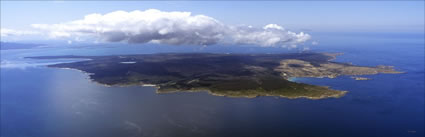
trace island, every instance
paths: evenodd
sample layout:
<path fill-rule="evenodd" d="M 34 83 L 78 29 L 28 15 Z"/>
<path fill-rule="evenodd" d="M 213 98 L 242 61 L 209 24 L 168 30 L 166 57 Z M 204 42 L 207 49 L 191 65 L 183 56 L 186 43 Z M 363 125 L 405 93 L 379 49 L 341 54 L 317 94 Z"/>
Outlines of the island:
<path fill-rule="evenodd" d="M 188 92 L 206 91 L 213 95 L 219 96 L 236 97 L 244 97 L 251 98 L 259 96 L 272 96 L 283 97 L 292 99 L 297 98 L 319 99 L 328 98 L 337 98 L 343 96 L 348 92 L 331 89 L 327 87 L 294 82 L 290 81 L 289 78 L 294 77 L 323 77 L 334 78 L 341 75 L 368 75 L 382 73 L 400 73 L 390 66 L 378 66 L 374 67 L 362 66 L 356 66 L 351 64 L 335 62 L 331 61 L 340 53 L 296 53 L 274 54 L 229 54 L 207 53 L 161 53 L 159 54 L 125 55 L 103 56 L 48 56 L 28 57 L 26 58 L 39 59 L 76 58 L 89 59 L 82 61 L 50 65 L 47 67 L 76 69 L 87 73 L 92 81 L 109 86 L 127 86 L 131 85 L 152 86 L 157 87 L 157 93 Z"/>

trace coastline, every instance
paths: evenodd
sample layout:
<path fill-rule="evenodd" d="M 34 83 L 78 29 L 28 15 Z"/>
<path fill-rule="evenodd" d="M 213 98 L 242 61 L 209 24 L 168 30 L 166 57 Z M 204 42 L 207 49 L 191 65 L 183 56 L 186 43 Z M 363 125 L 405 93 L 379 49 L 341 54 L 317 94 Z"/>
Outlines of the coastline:
<path fill-rule="evenodd" d="M 343 96 L 349 91 L 342 91 L 330 89 L 329 87 L 309 84 L 298 81 L 303 78 L 335 78 L 342 75 L 352 75 L 350 76 L 384 73 L 399 73 L 390 66 L 367 67 L 350 65 L 342 63 L 330 62 L 329 61 L 344 53 L 310 53 L 308 54 L 295 54 L 295 57 L 287 57 L 280 55 L 273 55 L 278 58 L 270 59 L 270 55 L 265 56 L 257 55 L 254 60 L 252 56 L 231 55 L 233 56 L 217 54 L 216 56 L 197 54 L 195 58 L 200 61 L 195 64 L 179 65 L 178 63 L 187 63 L 184 59 L 195 59 L 192 54 L 159 54 L 145 55 L 142 57 L 134 56 L 128 56 L 132 61 L 124 60 L 128 57 L 118 56 L 101 56 L 94 58 L 90 61 L 78 63 L 71 63 L 55 65 L 49 65 L 47 67 L 76 70 L 86 75 L 91 82 L 108 87 L 127 87 L 131 86 L 154 87 L 157 93 L 194 92 L 205 91 L 212 95 L 217 96 L 235 97 L 254 98 L 260 96 L 273 96 L 290 99 L 303 98 L 311 99 L 338 98 Z M 215 65 L 214 67 L 221 67 L 229 64 L 212 64 L 217 59 L 235 59 L 229 61 L 238 61 L 242 57 L 248 60 L 238 67 L 226 67 L 222 70 L 210 69 L 203 67 L 199 67 L 203 65 Z M 210 78 L 207 74 L 202 81 L 196 80 L 195 82 L 192 78 L 199 79 L 198 77 L 193 77 L 205 71 L 222 77 Z M 99 76 L 92 78 L 98 72 L 96 68 L 101 64 L 103 68 L 99 70 L 109 73 L 99 72 Z M 198 67 L 201 71 L 195 73 L 186 70 L 195 68 L 192 67 Z M 154 71 L 144 64 L 154 65 L 157 69 Z M 185 78 L 174 78 L 183 73 L 187 74 Z M 170 60 L 177 63 L 170 66 L 166 62 Z M 277 67 L 272 64 L 267 66 L 267 63 L 273 63 L 278 61 Z M 61 58 L 60 57 L 32 57 L 35 58 Z M 116 69 L 116 62 L 126 65 L 124 66 L 119 65 Z M 138 69 L 130 69 L 133 67 L 141 67 Z M 110 72 L 119 72 L 116 74 L 110 74 Z M 205 58 L 211 62 L 205 62 Z M 77 58 L 81 58 L 78 56 L 71 56 Z M 82 67 L 77 67 L 73 65 L 79 65 Z M 236 71 L 232 73 L 223 73 L 228 72 Z M 276 75 L 278 71 L 281 75 Z M 237 62 L 228 62 L 231 63 L 239 63 Z"/>
<path fill-rule="evenodd" d="M 90 79 L 90 75 L 93 75 L 93 73 L 89 73 L 78 69 L 72 68 L 58 68 L 60 69 L 68 70 L 77 71 L 85 75 L 89 82 L 103 86 L 108 87 L 124 87 L 122 88 L 133 86 L 147 87 L 151 87 L 155 89 L 155 93 L 160 94 L 180 93 L 181 92 L 193 93 L 198 92 L 206 92 L 210 95 L 223 97 L 236 98 L 246 98 L 267 97 L 276 97 L 290 99 L 309 99 L 314 100 L 332 98 L 339 98 L 344 96 L 348 91 L 344 91 L 334 90 L 342 93 L 335 95 L 323 95 L 318 97 L 304 96 L 300 96 L 292 97 L 280 95 L 265 94 L 261 95 L 239 95 L 241 96 L 230 95 L 222 93 L 213 92 L 207 88 L 203 89 L 180 90 L 160 91 L 160 86 L 153 84 L 146 84 L 142 83 L 138 84 L 117 84 L 111 85 L 98 82 L 91 78 Z M 328 88 L 330 87 L 322 86 L 318 86 L 321 87 Z M 50 68 L 56 68 L 58 67 L 47 67 Z M 295 76 L 294 78 L 290 78 L 292 79 L 296 79 Z"/>

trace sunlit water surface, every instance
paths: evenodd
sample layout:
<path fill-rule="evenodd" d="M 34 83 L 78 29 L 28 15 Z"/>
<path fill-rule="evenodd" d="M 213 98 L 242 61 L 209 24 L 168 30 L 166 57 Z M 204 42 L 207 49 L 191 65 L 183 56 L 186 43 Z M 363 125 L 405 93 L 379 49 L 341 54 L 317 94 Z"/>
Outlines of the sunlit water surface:
<path fill-rule="evenodd" d="M 365 35 L 316 34 L 320 44 L 310 47 L 312 51 L 325 52 L 344 52 L 335 61 L 369 66 L 382 65 L 391 65 L 405 74 L 383 74 L 364 76 L 373 79 L 366 81 L 357 81 L 345 76 L 333 79 L 307 78 L 294 78 L 292 81 L 328 86 L 334 89 L 349 91 L 345 97 L 318 100 L 300 99 L 290 99 L 271 97 L 260 97 L 252 99 L 219 97 L 210 95 L 205 92 L 189 93 L 156 94 L 154 87 L 107 87 L 91 82 L 86 74 L 73 70 L 48 68 L 44 65 L 66 62 L 79 61 L 74 59 L 44 60 L 24 59 L 28 56 L 55 55 L 101 55 L 142 54 L 164 52 L 198 52 L 239 53 L 272 53 L 289 52 L 280 48 L 264 48 L 221 46 L 205 47 L 181 47 L 150 45 L 93 45 L 83 46 L 73 45 L 43 48 L 1 51 L 1 137 L 121 137 L 158 136 L 162 137 L 179 136 L 209 136 L 213 137 L 224 136 L 234 137 L 239 136 L 247 137 L 252 136 L 341 137 L 365 137 L 369 136 L 384 137 L 424 137 L 424 42 L 423 35 Z"/>

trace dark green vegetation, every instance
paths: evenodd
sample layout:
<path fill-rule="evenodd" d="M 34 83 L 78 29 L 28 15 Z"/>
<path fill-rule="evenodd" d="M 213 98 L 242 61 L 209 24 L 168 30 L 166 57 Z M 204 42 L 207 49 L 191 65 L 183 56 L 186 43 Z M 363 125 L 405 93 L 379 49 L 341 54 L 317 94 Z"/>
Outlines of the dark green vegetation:
<path fill-rule="evenodd" d="M 221 96 L 244 97 L 269 96 L 278 96 L 290 98 L 297 98 L 301 97 L 315 99 L 330 97 L 338 97 L 342 96 L 347 92 L 333 90 L 326 87 L 305 84 L 292 82 L 287 80 L 290 76 L 283 76 L 283 73 L 292 74 L 282 70 L 282 61 L 287 60 L 296 60 L 303 61 L 303 64 L 292 64 L 284 66 L 296 70 L 303 69 L 307 61 L 308 67 L 319 67 L 323 64 L 329 64 L 331 59 L 335 58 L 336 54 L 312 53 L 270 54 L 216 54 L 198 53 L 176 54 L 168 53 L 170 54 L 125 55 L 121 56 L 59 56 L 29 57 L 39 59 L 70 58 L 88 58 L 92 60 L 70 63 L 66 63 L 51 65 L 48 67 L 67 68 L 77 69 L 91 74 L 90 78 L 99 83 L 109 85 L 139 85 L 152 84 L 158 87 L 157 93 L 161 93 L 183 91 L 208 91 L 212 94 Z M 340 67 L 343 66 L 351 67 L 354 65 L 332 62 Z M 374 69 L 374 67 L 358 67 L 365 68 Z M 296 74 L 302 73 L 298 71 Z"/>

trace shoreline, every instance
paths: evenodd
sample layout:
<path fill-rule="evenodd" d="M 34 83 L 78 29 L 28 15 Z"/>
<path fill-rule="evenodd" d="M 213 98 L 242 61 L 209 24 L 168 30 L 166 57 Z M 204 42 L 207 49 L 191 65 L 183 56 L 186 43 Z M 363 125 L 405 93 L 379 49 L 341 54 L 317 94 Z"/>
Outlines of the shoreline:
<path fill-rule="evenodd" d="M 58 68 L 61 69 L 66 70 L 70 70 L 79 72 L 86 76 L 86 80 L 87 78 L 91 84 L 92 83 L 102 86 L 109 87 L 117 87 L 124 88 L 133 86 L 142 87 L 151 87 L 155 89 L 155 93 L 160 94 L 169 94 L 187 92 L 185 93 L 206 92 L 210 95 L 222 97 L 235 98 L 248 98 L 248 99 L 260 97 L 276 97 L 288 99 L 306 99 L 317 100 L 321 99 L 338 98 L 343 97 L 349 91 L 345 91 L 335 90 L 341 92 L 341 94 L 335 95 L 323 95 L 318 97 L 302 96 L 291 97 L 280 95 L 265 94 L 263 95 L 249 95 L 235 96 L 217 93 L 213 92 L 208 89 L 203 89 L 183 90 L 176 90 L 170 91 L 160 92 L 160 86 L 153 84 L 112 84 L 114 85 L 105 84 L 98 82 L 91 78 L 89 77 L 94 73 L 89 73 L 78 69 L 72 68 Z M 322 86 L 318 86 L 321 87 L 329 88 L 330 87 Z M 46 67 L 49 68 L 57 68 L 59 67 Z"/>
<path fill-rule="evenodd" d="M 187 92 L 185 93 L 206 92 L 210 95 L 222 97 L 235 98 L 246 98 L 251 99 L 249 98 L 266 97 L 276 97 L 288 99 L 307 99 L 316 100 L 320 99 L 337 98 L 343 97 L 349 91 L 345 91 L 335 90 L 341 92 L 341 94 L 335 95 L 323 95 L 318 97 L 302 96 L 291 97 L 280 95 L 265 94 L 263 95 L 249 95 L 235 96 L 212 92 L 211 90 L 207 89 L 203 89 L 183 90 L 177 90 L 161 92 L 160 90 L 160 86 L 153 84 L 112 84 L 114 85 L 105 84 L 98 82 L 89 76 L 94 74 L 93 73 L 89 73 L 78 69 L 72 68 L 58 68 L 60 69 L 68 70 L 77 71 L 81 73 L 86 76 L 86 80 L 87 78 L 91 84 L 92 83 L 102 86 L 109 87 L 119 87 L 124 88 L 133 86 L 142 87 L 151 87 L 155 89 L 155 93 L 160 94 L 169 94 Z M 330 87 L 322 86 L 318 86 L 321 87 L 329 88 Z M 56 68 L 58 67 L 46 67 L 49 68 Z M 297 77 L 295 77 L 291 79 L 295 79 Z"/>
<path fill-rule="evenodd" d="M 157 93 L 194 92 L 205 91 L 212 95 L 217 96 L 253 98 L 261 96 L 272 96 L 291 99 L 303 98 L 310 99 L 338 98 L 344 96 L 348 91 L 335 90 L 325 86 L 310 84 L 300 81 L 301 78 L 334 78 L 345 75 L 354 77 L 358 75 L 371 75 L 381 73 L 401 73 L 394 70 L 392 66 L 381 66 L 371 67 L 348 65 L 343 63 L 329 62 L 344 53 L 311 53 L 307 54 L 293 54 L 289 57 L 280 54 L 263 56 L 259 55 L 253 56 L 230 55 L 198 54 L 195 59 L 193 54 L 157 54 L 140 56 L 129 56 L 130 60 L 122 59 L 128 57 L 124 56 L 118 56 L 118 60 L 115 56 L 100 56 L 85 62 L 54 65 L 49 65 L 46 67 L 81 71 L 86 76 L 89 81 L 107 87 L 128 87 L 132 86 L 147 87 L 154 87 Z M 217 82 L 217 78 L 212 79 L 205 76 L 203 81 L 194 81 L 193 78 L 200 79 L 195 76 L 204 71 L 220 76 L 218 80 L 225 80 Z M 230 66 L 220 69 L 210 69 L 203 67 L 198 67 L 204 65 L 212 65 L 215 67 L 223 68 L 223 65 L 229 65 L 229 63 L 243 63 L 242 65 L 234 67 Z M 130 69 L 136 67 L 146 68 L 149 62 L 159 69 L 156 73 L 151 73 L 151 69 L 143 70 Z M 188 61 L 198 61 L 197 63 L 178 66 L 183 64 L 176 64 L 169 66 L 166 63 L 171 60 L 178 63 L 187 63 L 185 59 L 191 59 Z M 189 74 L 182 78 L 173 78 L 173 76 L 183 73 Z M 215 61 L 217 59 L 234 59 L 224 63 Z M 228 69 L 236 72 L 239 71 L 244 72 L 248 71 L 251 73 L 227 73 Z M 196 67 L 200 68 L 199 72 L 191 72 L 191 69 L 196 69 Z M 119 69 L 115 69 L 116 63 L 127 65 L 125 66 L 118 65 Z M 98 72 L 96 68 L 101 63 L 102 67 Z M 241 62 L 238 60 L 243 57 L 247 61 Z M 108 74 L 112 71 L 117 71 L 117 74 Z M 93 76 L 93 75 L 99 72 L 99 76 Z M 56 58 L 54 57 L 40 57 L 43 58 Z M 81 56 L 71 56 L 77 58 Z M 104 73 L 99 71 L 104 71 L 109 73 Z M 158 74 L 168 74 L 164 76 Z M 281 73 L 278 76 L 276 72 Z M 90 73 L 83 70 L 85 70 L 92 72 Z M 209 61 L 205 63 L 205 59 Z M 277 62 L 280 64 L 272 64 Z"/>

